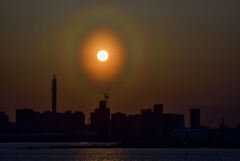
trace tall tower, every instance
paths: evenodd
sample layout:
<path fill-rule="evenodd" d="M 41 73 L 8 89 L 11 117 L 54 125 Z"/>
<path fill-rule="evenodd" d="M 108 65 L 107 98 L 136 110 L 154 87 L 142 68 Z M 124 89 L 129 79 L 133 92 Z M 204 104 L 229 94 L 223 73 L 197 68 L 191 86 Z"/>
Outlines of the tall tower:
<path fill-rule="evenodd" d="M 190 109 L 190 128 L 200 128 L 200 109 Z"/>
<path fill-rule="evenodd" d="M 55 74 L 53 75 L 52 84 L 52 113 L 55 114 L 56 114 L 57 99 L 57 82 Z"/>

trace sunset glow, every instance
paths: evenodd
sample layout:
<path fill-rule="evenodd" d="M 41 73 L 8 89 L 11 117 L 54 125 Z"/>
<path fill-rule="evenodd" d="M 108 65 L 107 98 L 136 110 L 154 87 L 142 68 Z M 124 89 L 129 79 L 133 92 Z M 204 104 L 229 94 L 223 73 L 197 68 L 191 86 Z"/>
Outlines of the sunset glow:
<path fill-rule="evenodd" d="M 118 78 L 123 70 L 126 62 L 126 51 L 124 47 L 123 42 L 120 38 L 118 34 L 114 31 L 110 29 L 96 29 L 89 32 L 85 37 L 81 46 L 79 53 L 79 62 L 80 66 L 83 70 L 86 75 L 88 79 L 95 83 L 99 84 L 103 84 L 110 83 Z"/>

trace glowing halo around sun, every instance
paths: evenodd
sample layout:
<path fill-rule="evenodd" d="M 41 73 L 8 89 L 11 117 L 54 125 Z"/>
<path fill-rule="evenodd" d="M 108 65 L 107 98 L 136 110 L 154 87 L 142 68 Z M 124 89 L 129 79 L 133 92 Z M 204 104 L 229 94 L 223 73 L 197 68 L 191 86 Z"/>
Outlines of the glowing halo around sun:
<path fill-rule="evenodd" d="M 99 61 L 104 62 L 108 60 L 109 55 L 107 51 L 105 50 L 101 50 L 97 53 L 97 57 Z"/>
<path fill-rule="evenodd" d="M 119 77 L 124 70 L 126 66 L 126 61 L 127 57 L 126 53 L 126 48 L 120 35 L 115 31 L 109 28 L 99 28 L 90 31 L 86 34 L 81 45 L 79 53 L 79 63 L 84 72 L 89 80 L 95 83 L 100 84 L 110 84 Z"/>
<path fill-rule="evenodd" d="M 145 28 L 142 28 L 139 20 L 133 17 L 117 7 L 105 5 L 90 5 L 92 6 L 82 8 L 71 14 L 62 27 L 61 37 L 56 42 L 62 48 L 57 48 L 55 52 L 59 53 L 60 67 L 66 76 L 71 82 L 70 84 L 74 84 L 82 90 L 83 88 L 87 89 L 90 87 L 100 87 L 111 84 L 111 85 L 118 84 L 122 89 L 131 88 L 133 81 L 136 87 L 136 83 L 141 83 L 145 78 L 142 72 L 144 69 L 144 59 L 147 52 L 145 46 L 147 38 L 145 34 Z M 97 58 L 97 54 L 99 50 L 106 50 L 109 54 L 108 60 L 104 62 L 99 61 Z"/>

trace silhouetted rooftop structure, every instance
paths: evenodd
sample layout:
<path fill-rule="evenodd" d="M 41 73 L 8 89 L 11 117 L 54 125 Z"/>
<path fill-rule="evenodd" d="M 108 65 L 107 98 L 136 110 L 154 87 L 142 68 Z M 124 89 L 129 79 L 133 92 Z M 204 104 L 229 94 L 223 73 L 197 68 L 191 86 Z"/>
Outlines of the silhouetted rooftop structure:
<path fill-rule="evenodd" d="M 97 137 L 98 136 L 102 136 L 103 137 L 108 136 L 110 121 L 110 108 L 106 108 L 106 102 L 105 100 L 101 100 L 99 103 L 99 108 L 95 109 L 95 111 L 93 112 L 91 112 L 91 118 L 90 127 L 92 131 L 96 132 Z"/>
<path fill-rule="evenodd" d="M 52 84 L 52 111 L 55 115 L 57 111 L 57 80 L 55 74 L 53 75 Z"/>
<path fill-rule="evenodd" d="M 190 128 L 200 128 L 200 109 L 190 109 Z"/>
<path fill-rule="evenodd" d="M 6 112 L 0 112 L 0 125 L 8 124 L 9 122 L 9 117 L 4 113 Z"/>
<path fill-rule="evenodd" d="M 220 142 L 225 145 L 230 145 L 230 143 L 240 146 L 240 128 L 232 128 L 226 127 L 223 119 L 219 129 L 200 128 L 200 109 L 190 109 L 190 128 L 184 128 L 185 120 L 183 114 L 164 113 L 164 108 L 163 104 L 156 104 L 151 108 L 141 109 L 139 114 L 128 115 L 123 113 L 118 112 L 110 114 L 110 109 L 107 104 L 108 96 L 105 92 L 104 96 L 105 100 L 99 101 L 99 105 L 90 115 L 90 125 L 85 125 L 85 114 L 80 111 L 73 112 L 71 111 L 66 111 L 62 113 L 56 111 L 57 83 L 56 78 L 54 74 L 52 81 L 52 111 L 38 112 L 32 109 L 16 109 L 16 123 L 14 124 L 10 123 L 8 117 L 4 112 L 0 112 L 0 140 L 2 135 L 8 133 L 18 136 L 37 136 L 41 135 L 48 136 L 64 136 L 73 137 L 80 136 L 84 138 L 105 139 L 112 138 L 120 140 L 139 140 L 143 141 L 154 140 L 159 140 L 162 142 L 175 140 L 177 143 L 182 142 L 196 143 L 200 145 L 203 143 L 210 143 L 216 145 Z"/>
<path fill-rule="evenodd" d="M 9 119 L 9 117 L 4 113 L 6 112 L 0 112 L 0 132 L 6 132 L 8 129 L 10 124 Z"/>

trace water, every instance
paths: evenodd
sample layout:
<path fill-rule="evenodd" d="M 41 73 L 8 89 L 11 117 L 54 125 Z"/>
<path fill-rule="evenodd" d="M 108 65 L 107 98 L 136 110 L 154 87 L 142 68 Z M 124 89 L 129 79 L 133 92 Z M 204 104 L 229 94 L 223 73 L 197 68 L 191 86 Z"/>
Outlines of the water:
<path fill-rule="evenodd" d="M 77 145 L 81 145 L 84 143 L 0 143 L 0 161 L 80 161 L 84 160 L 89 161 L 97 161 L 101 160 L 108 161 L 155 161 L 214 161 L 240 161 L 240 149 L 189 149 L 189 155 L 185 154 L 186 149 L 168 149 L 146 148 L 97 148 L 63 149 L 48 149 L 44 148 L 40 149 L 20 149 L 27 147 L 46 147 L 58 145 L 63 146 L 67 146 L 71 145 L 75 146 Z"/>

